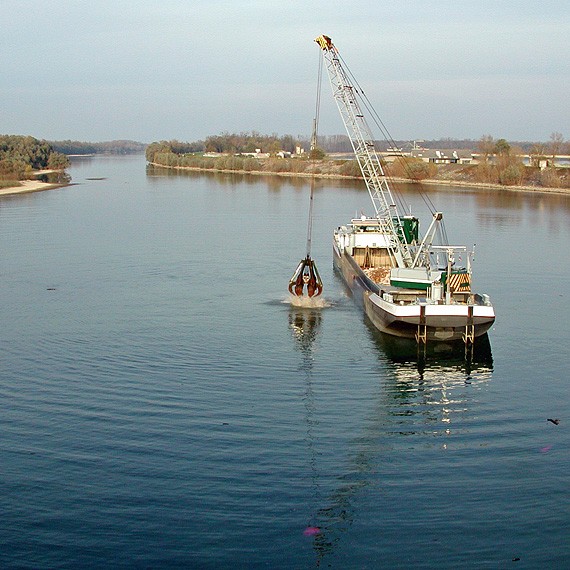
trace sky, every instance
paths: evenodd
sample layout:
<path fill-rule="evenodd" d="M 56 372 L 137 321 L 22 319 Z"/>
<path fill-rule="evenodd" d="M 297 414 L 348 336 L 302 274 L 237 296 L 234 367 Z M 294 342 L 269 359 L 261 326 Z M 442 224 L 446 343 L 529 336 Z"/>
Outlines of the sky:
<path fill-rule="evenodd" d="M 310 135 L 316 100 L 319 49 L 313 39 L 322 34 L 329 35 L 394 139 L 407 140 L 451 138 L 479 140 L 484 134 L 513 141 L 548 141 L 555 131 L 570 139 L 570 9 L 567 0 L 343 0 L 287 0 L 90 0 L 2 0 L 0 14 L 0 134 L 21 134 L 49 140 L 104 141 L 126 139 L 147 142 L 175 139 L 192 142 L 221 132 Z M 344 129 L 325 76 L 322 89 L 319 132 L 324 135 L 342 134 Z"/>

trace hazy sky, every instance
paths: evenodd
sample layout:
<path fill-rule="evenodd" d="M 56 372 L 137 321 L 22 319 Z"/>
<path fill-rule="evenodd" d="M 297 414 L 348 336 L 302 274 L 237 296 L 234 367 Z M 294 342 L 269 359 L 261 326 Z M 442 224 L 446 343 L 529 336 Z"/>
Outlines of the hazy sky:
<path fill-rule="evenodd" d="M 144 142 L 175 138 L 188 142 L 225 131 L 238 132 L 255 130 L 264 134 L 310 134 L 315 104 L 319 50 L 313 39 L 322 33 L 330 36 L 395 139 L 478 138 L 486 134 L 510 140 L 548 140 L 554 130 L 570 139 L 570 8 L 568 0 L 324 0 L 204 0 L 2 0 L 0 14 L 0 134 L 26 134 L 51 140 L 71 139 L 89 141 L 132 139 Z M 320 134 L 345 133 L 327 82 L 323 82 Z"/>

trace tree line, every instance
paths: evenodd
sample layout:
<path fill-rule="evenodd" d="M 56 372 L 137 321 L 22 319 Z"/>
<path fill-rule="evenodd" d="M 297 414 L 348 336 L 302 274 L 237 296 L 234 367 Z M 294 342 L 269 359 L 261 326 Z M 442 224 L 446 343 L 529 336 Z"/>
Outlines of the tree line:
<path fill-rule="evenodd" d="M 299 137 L 294 137 L 290 135 L 284 135 L 280 136 L 276 134 L 264 135 L 252 130 L 252 132 L 233 133 L 223 132 L 217 135 L 210 135 L 205 139 L 192 142 L 183 142 L 176 140 L 153 142 L 146 148 L 146 155 L 149 162 L 153 162 L 152 158 L 156 152 L 172 152 L 176 154 L 202 153 L 208 152 L 227 154 L 253 153 L 258 149 L 265 153 L 276 153 L 280 151 L 295 152 L 297 146 L 306 144 L 308 148 L 308 142 Z"/>
<path fill-rule="evenodd" d="M 69 159 L 64 154 L 57 152 L 49 142 L 29 136 L 11 135 L 0 135 L 0 178 L 2 186 L 11 185 L 12 182 L 28 178 L 36 170 L 46 169 L 55 170 L 62 170 L 69 166 Z"/>
<path fill-rule="evenodd" d="M 484 135 L 478 142 L 479 161 L 474 170 L 476 181 L 506 185 L 533 185 L 547 187 L 570 187 L 567 168 L 556 168 L 556 157 L 570 152 L 570 145 L 565 141 L 561 133 L 555 132 L 551 134 L 549 143 L 534 143 L 525 149 L 510 143 L 504 138 L 495 140 L 491 135 Z M 520 157 L 524 154 L 528 154 L 530 160 L 529 164 L 523 163 Z"/>
<path fill-rule="evenodd" d="M 304 135 L 264 135 L 252 130 L 252 132 L 235 133 L 223 132 L 217 135 L 210 135 L 206 139 L 189 142 L 182 142 L 177 140 L 154 142 L 149 145 L 151 154 L 158 144 L 163 148 L 169 148 L 173 152 L 177 154 L 208 152 L 214 152 L 222 154 L 231 153 L 235 154 L 255 152 L 256 148 L 265 153 L 275 153 L 279 151 L 294 152 L 298 146 L 306 151 L 310 148 L 310 138 Z M 427 149 L 434 149 L 479 150 L 481 146 L 488 146 L 489 139 L 495 144 L 494 138 L 489 135 L 485 135 L 478 140 L 443 138 L 438 139 L 409 141 L 404 140 L 390 141 L 375 141 L 377 151 L 385 151 L 392 146 L 406 152 L 417 146 Z M 559 133 L 552 133 L 548 142 L 513 141 L 509 143 L 513 149 L 526 154 L 536 153 L 540 151 L 547 154 L 570 154 L 570 141 L 564 141 L 564 137 Z M 352 147 L 348 135 L 336 135 L 324 135 L 318 137 L 318 146 L 328 153 L 352 153 Z"/>
<path fill-rule="evenodd" d="M 118 140 L 102 142 L 88 142 L 72 140 L 63 140 L 61 141 L 49 141 L 53 148 L 58 152 L 68 155 L 82 155 L 105 154 L 116 154 L 120 155 L 140 153 L 145 150 L 146 144 L 130 140 Z"/>
<path fill-rule="evenodd" d="M 179 141 L 152 142 L 145 151 L 148 162 L 168 167 L 253 172 L 307 174 L 311 172 L 361 177 L 358 165 L 355 160 L 322 160 L 317 163 L 306 158 L 323 158 L 324 152 L 317 156 L 304 153 L 304 158 L 278 159 L 274 156 L 279 150 L 309 144 L 300 137 L 261 136 L 256 133 L 233 135 L 223 133 L 195 143 L 183 143 Z M 479 155 L 476 164 L 435 165 L 416 157 L 402 155 L 393 163 L 384 165 L 388 175 L 417 181 L 449 177 L 464 181 L 505 185 L 524 185 L 548 187 L 570 187 L 569 168 L 555 168 L 554 158 L 569 151 L 568 145 L 560 133 L 552 133 L 550 143 L 534 143 L 525 149 L 503 138 L 495 139 L 487 134 L 478 141 L 470 141 L 469 148 Z M 343 140 L 341 135 L 319 139 L 319 143 L 329 152 L 339 152 Z M 269 160 L 239 155 L 243 153 L 252 152 L 258 148 L 273 155 Z M 440 139 L 436 148 L 459 147 L 452 139 Z M 215 158 L 202 156 L 206 150 L 218 152 L 222 156 Z M 524 164 L 521 157 L 526 154 L 530 156 L 530 164 Z M 283 148 L 283 140 L 290 145 Z M 421 145 L 426 148 L 424 140 Z"/>

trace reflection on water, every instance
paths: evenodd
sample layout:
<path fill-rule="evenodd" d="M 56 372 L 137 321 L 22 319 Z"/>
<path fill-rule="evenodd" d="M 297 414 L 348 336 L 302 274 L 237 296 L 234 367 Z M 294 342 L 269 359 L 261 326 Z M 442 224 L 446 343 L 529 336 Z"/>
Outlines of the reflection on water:
<path fill-rule="evenodd" d="M 416 342 L 384 335 L 368 324 L 371 341 L 377 349 L 379 364 L 378 385 L 373 387 L 375 398 L 371 403 L 372 411 L 364 421 L 361 435 L 350 443 L 348 460 L 333 476 L 333 487 L 324 493 L 322 480 L 331 473 L 323 474 L 319 465 L 318 440 L 318 423 L 319 411 L 316 406 L 312 377 L 313 351 L 322 321 L 321 311 L 291 307 L 289 325 L 297 346 L 303 357 L 302 367 L 306 375 L 306 389 L 303 396 L 306 413 L 308 451 L 310 458 L 313 504 L 309 506 L 306 535 L 312 535 L 317 567 L 337 551 L 359 511 L 355 504 L 366 488 L 370 488 L 369 494 L 378 489 L 386 457 L 400 448 L 440 450 L 445 453 L 449 445 L 468 445 L 469 424 L 477 414 L 475 394 L 491 380 L 493 371 L 493 358 L 488 335 L 478 338 L 474 348 L 467 351 L 462 343 L 443 344 L 434 343 L 419 351 Z"/>
<path fill-rule="evenodd" d="M 325 305 L 313 305 L 301 306 L 298 296 L 291 299 L 291 308 L 289 312 L 289 325 L 298 349 L 299 349 L 303 356 L 303 369 L 308 372 L 312 366 L 314 345 L 316 339 L 321 325 L 322 317 L 321 307 Z"/>
<path fill-rule="evenodd" d="M 478 210 L 504 212 L 514 215 L 521 210 L 527 210 L 531 211 L 544 210 L 551 212 L 557 212 L 561 210 L 570 210 L 570 195 L 564 189 L 560 189 L 560 193 L 546 193 L 531 191 L 519 191 L 515 189 L 481 188 L 473 188 L 461 186 L 445 185 L 441 186 L 403 183 L 397 183 L 398 191 L 408 198 L 418 194 L 419 189 L 433 197 L 442 194 L 449 195 L 451 191 L 460 194 L 465 198 L 474 200 Z"/>
<path fill-rule="evenodd" d="M 185 177 L 191 179 L 203 179 L 207 177 L 212 180 L 221 185 L 235 186 L 237 183 L 241 184 L 258 185 L 260 181 L 263 181 L 271 192 L 279 191 L 283 189 L 292 187 L 302 189 L 306 188 L 309 178 L 301 176 L 291 176 L 259 173 L 207 171 L 202 171 L 166 168 L 147 164 L 146 169 L 147 178 L 152 182 L 152 178 L 177 177 Z M 361 180 L 343 180 L 326 179 L 326 185 L 327 189 L 336 188 L 353 187 L 364 192 L 365 188 Z M 319 183 L 316 188 L 316 192 L 325 190 Z"/>
<path fill-rule="evenodd" d="M 405 364 L 413 363 L 419 372 L 420 376 L 431 369 L 443 367 L 463 370 L 468 376 L 473 370 L 484 369 L 492 369 L 493 361 L 490 341 L 487 334 L 478 337 L 472 347 L 466 347 L 461 341 L 452 343 L 441 342 L 433 343 L 428 343 L 421 348 L 414 340 L 395 337 L 379 332 L 367 322 L 372 340 L 379 350 L 390 361 L 394 363 Z"/>
<path fill-rule="evenodd" d="M 4 243 L 0 287 L 3 299 L 0 374 L 2 432 L 1 567 L 181 566 L 186 567 L 279 567 L 390 568 L 507 567 L 515 555 L 526 568 L 564 568 L 569 558 L 566 472 L 570 469 L 567 411 L 568 266 L 556 245 L 570 242 L 568 209 L 543 207 L 549 216 L 540 218 L 531 199 L 522 211 L 508 210 L 508 232 L 492 223 L 482 229 L 477 215 L 494 216 L 493 207 L 476 201 L 473 193 L 447 188 L 429 192 L 450 213 L 450 235 L 465 235 L 477 240 L 482 282 L 503 315 L 490 337 L 494 354 L 465 360 L 462 352 L 427 350 L 425 356 L 393 349 L 364 324 L 366 320 L 333 280 L 329 232 L 368 199 L 365 190 L 324 188 L 315 219 L 313 252 L 320 263 L 331 308 L 307 310 L 284 304 L 293 241 L 303 239 L 308 179 L 300 191 L 284 178 L 282 192 L 272 194 L 262 177 L 199 176 L 195 178 L 145 176 L 143 157 L 79 159 L 71 173 L 78 186 L 65 190 L 4 197 L 0 209 L 0 234 Z M 414 211 L 421 197 L 407 194 Z M 538 282 L 546 294 L 535 295 Z M 560 426 L 545 420 L 560 417 Z"/>
<path fill-rule="evenodd" d="M 492 379 L 493 361 L 490 343 L 487 335 L 477 338 L 474 347 L 466 349 L 463 343 L 444 344 L 434 343 L 419 351 L 415 342 L 404 339 L 396 339 L 371 330 L 371 335 L 382 354 L 381 360 L 390 367 L 389 380 L 385 383 L 382 397 L 383 407 L 382 412 L 390 418 L 390 435 L 421 435 L 429 437 L 423 442 L 432 446 L 434 437 L 443 437 L 442 447 L 446 447 L 446 438 L 455 435 L 455 427 L 467 425 L 472 414 L 473 394 Z"/>
<path fill-rule="evenodd" d="M 292 297 L 289 315 L 289 326 L 296 344 L 303 357 L 301 369 L 305 374 L 305 386 L 303 397 L 305 411 L 306 437 L 312 494 L 312 503 L 308 510 L 311 516 L 307 523 L 307 533 L 315 534 L 317 542 L 320 538 L 321 529 L 318 525 L 317 515 L 319 507 L 323 501 L 320 491 L 318 457 L 315 441 L 316 437 L 315 430 L 318 424 L 317 408 L 316 408 L 312 374 L 314 345 L 318 335 L 322 320 L 322 312 L 320 307 L 310 306 L 302 306 L 303 299 Z"/>

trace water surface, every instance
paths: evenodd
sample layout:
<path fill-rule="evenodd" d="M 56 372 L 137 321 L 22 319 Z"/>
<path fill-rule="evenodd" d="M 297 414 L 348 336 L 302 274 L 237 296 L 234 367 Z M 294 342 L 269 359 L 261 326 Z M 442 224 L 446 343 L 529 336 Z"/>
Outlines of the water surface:
<path fill-rule="evenodd" d="M 282 178 L 172 173 L 145 168 L 144 157 L 79 159 L 70 170 L 75 187 L 0 199 L 0 291 L 2 298 L 0 344 L 0 483 L 0 563 L 3 568 L 152 567 L 241 568 L 352 568 L 567 567 L 570 562 L 568 346 L 570 335 L 567 248 L 570 243 L 570 197 L 430 186 L 429 199 L 446 214 L 448 236 L 457 243 L 476 244 L 476 289 L 490 294 L 497 311 L 497 323 L 470 363 L 460 353 L 437 349 L 421 360 L 373 331 L 332 272 L 331 230 L 369 206 L 366 191 L 352 183 L 320 182 L 316 192 L 312 251 L 325 284 L 325 308 L 296 308 L 287 301 L 287 281 L 305 252 L 309 182 Z M 416 211 L 424 204 L 416 186 L 404 186 L 403 198 Z"/>

